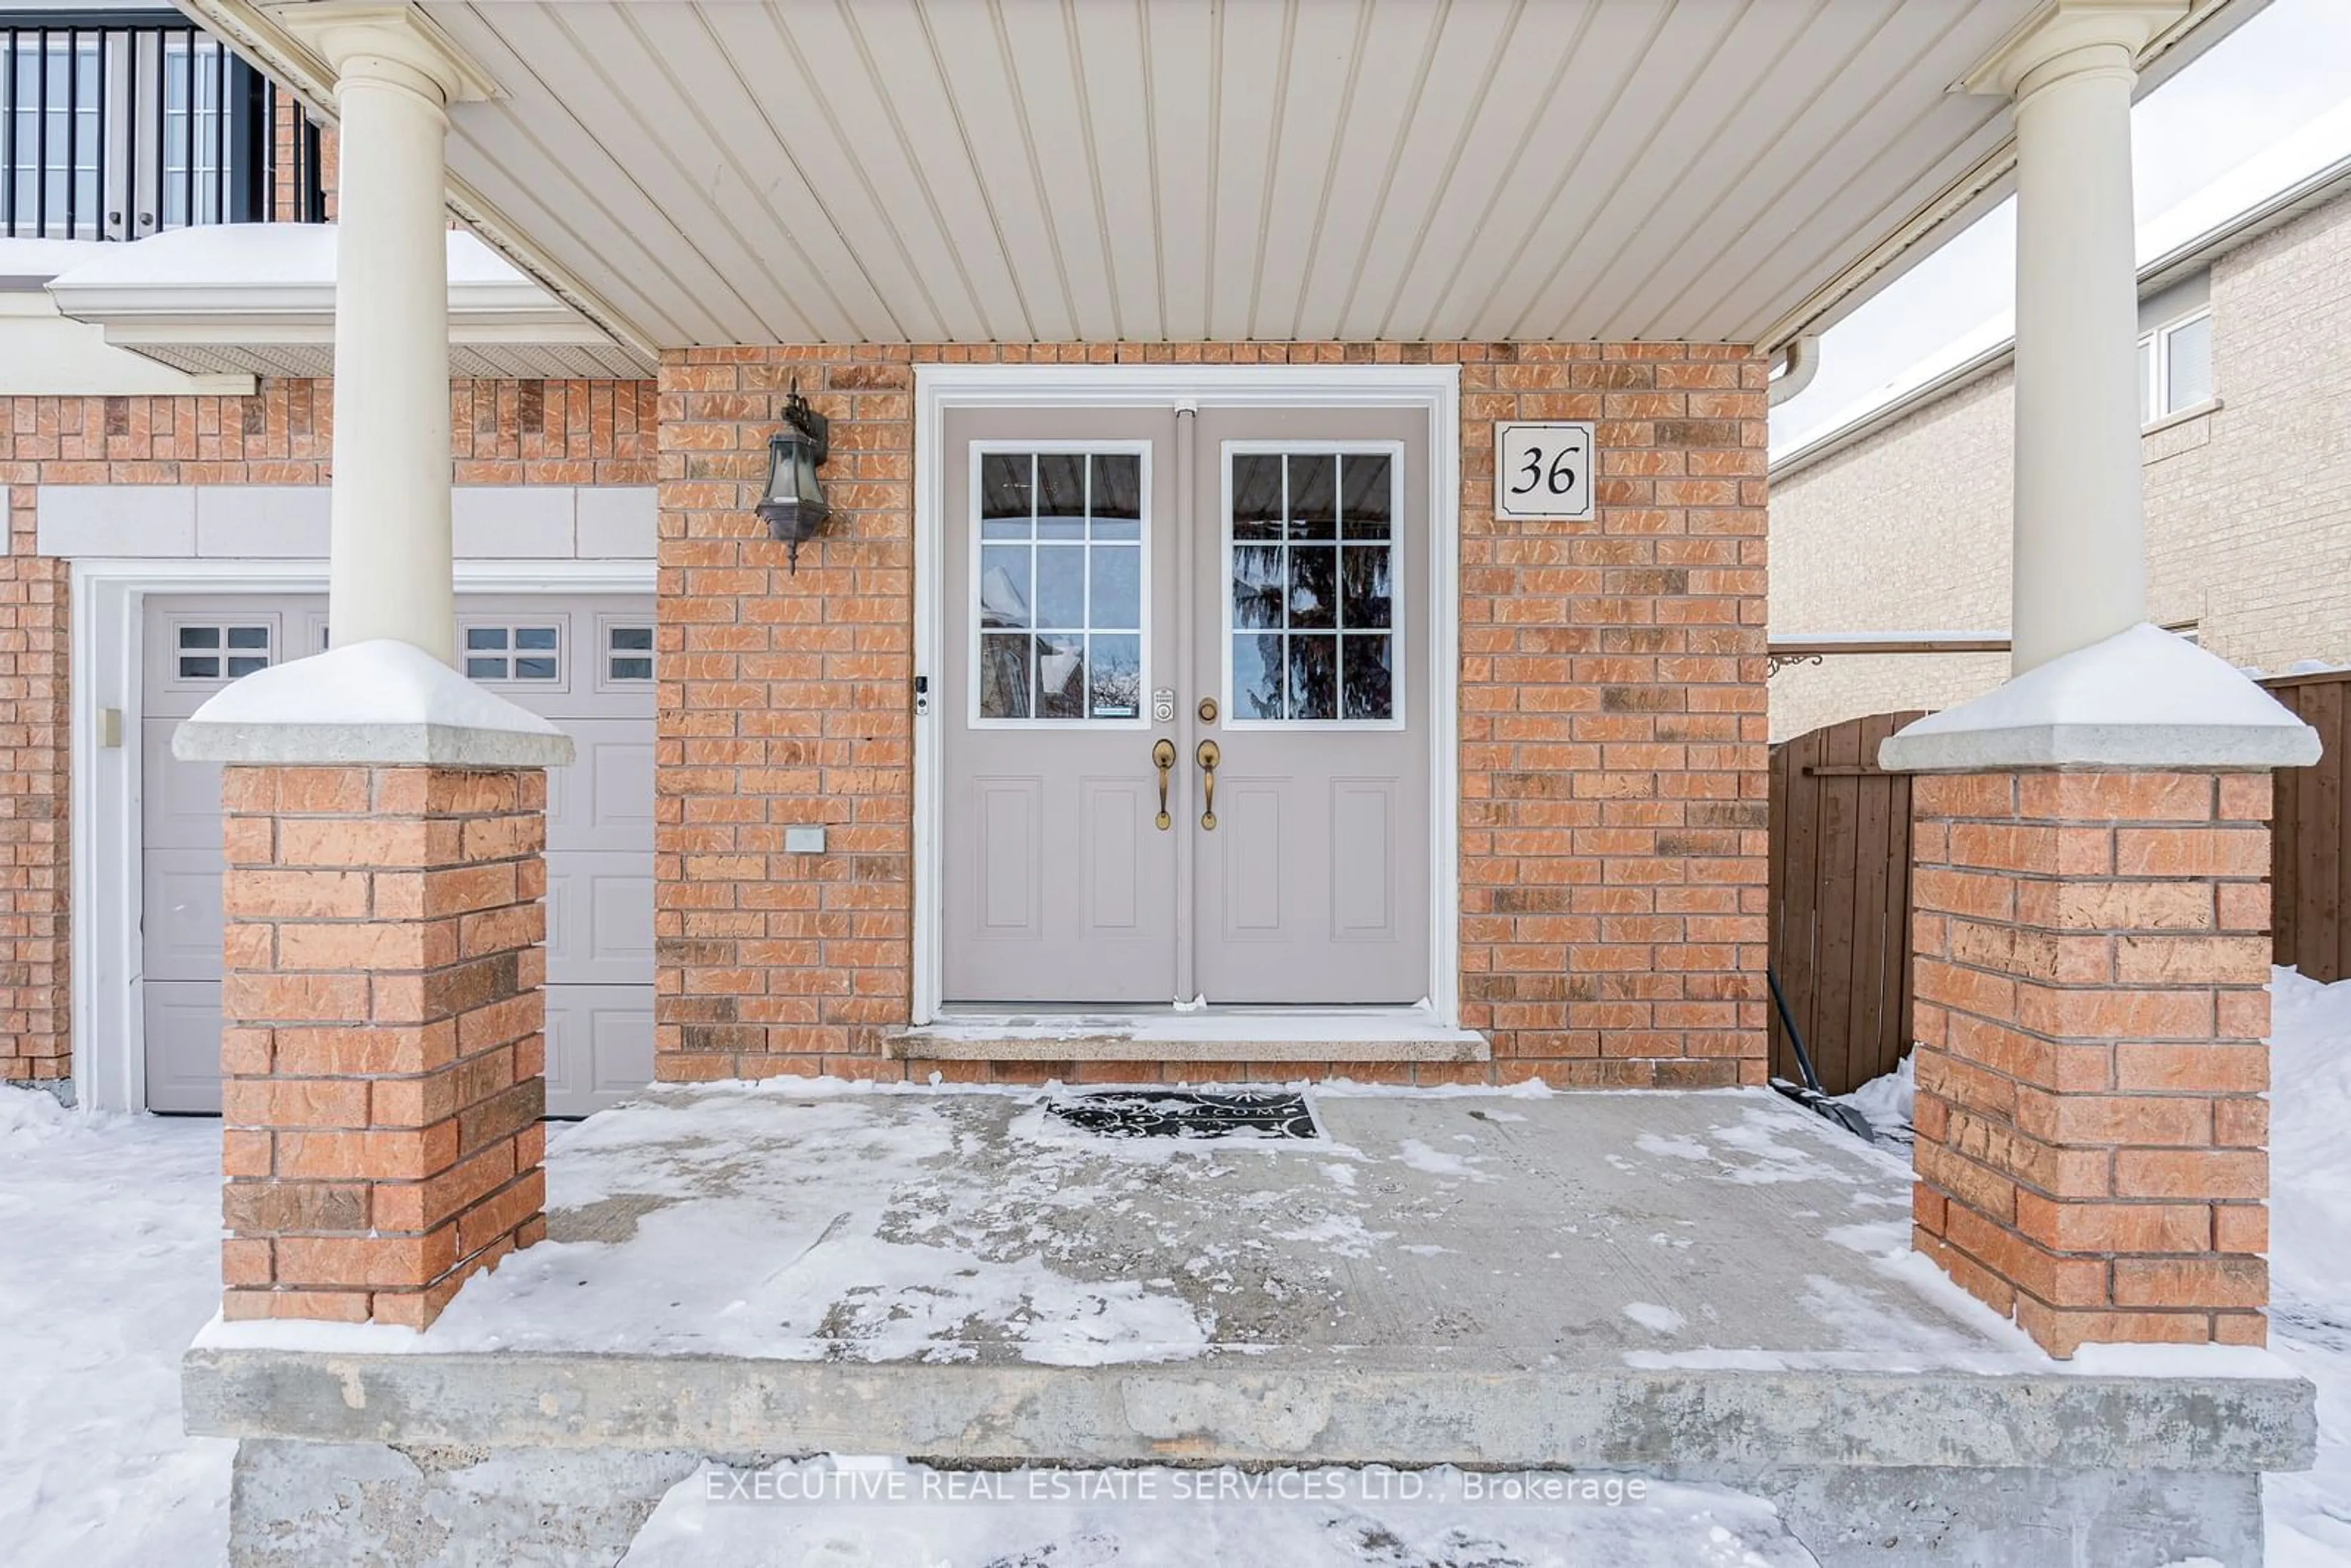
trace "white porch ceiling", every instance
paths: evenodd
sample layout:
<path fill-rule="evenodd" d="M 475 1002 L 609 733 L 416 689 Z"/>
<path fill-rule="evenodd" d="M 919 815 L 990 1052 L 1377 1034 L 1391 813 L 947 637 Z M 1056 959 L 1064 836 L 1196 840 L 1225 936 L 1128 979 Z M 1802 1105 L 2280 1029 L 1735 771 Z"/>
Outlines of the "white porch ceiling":
<path fill-rule="evenodd" d="M 644 343 L 664 346 L 808 341 L 1637 339 L 1767 341 L 1832 317 L 1907 264 L 1930 221 L 1977 210 L 1998 191 L 2011 125 L 2005 104 L 1951 89 L 2039 0 L 426 0 L 422 8 L 498 80 L 503 97 L 453 108 L 452 173 L 512 235 Z"/>

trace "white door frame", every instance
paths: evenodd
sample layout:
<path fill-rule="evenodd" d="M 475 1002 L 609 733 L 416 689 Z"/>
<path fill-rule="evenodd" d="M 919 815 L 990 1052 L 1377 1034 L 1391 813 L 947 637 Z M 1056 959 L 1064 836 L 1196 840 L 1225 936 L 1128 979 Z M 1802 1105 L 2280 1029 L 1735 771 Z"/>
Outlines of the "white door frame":
<path fill-rule="evenodd" d="M 1371 405 L 1423 409 L 1429 421 L 1428 503 L 1429 667 L 1424 674 L 1430 751 L 1429 1013 L 1444 1028 L 1458 1025 L 1458 552 L 1459 375 L 1458 365 L 1060 365 L 934 364 L 914 367 L 914 669 L 931 698 L 917 703 L 914 725 L 914 903 L 912 1024 L 937 1022 L 943 1000 L 943 757 L 945 713 L 936 698 L 944 651 L 944 570 L 945 419 L 948 409 L 969 407 L 1257 407 Z"/>
<path fill-rule="evenodd" d="M 94 1110 L 141 1111 L 145 1108 L 142 918 L 143 815 L 141 754 L 145 603 L 151 594 L 325 593 L 328 564 L 319 559 L 92 559 L 71 562 L 69 597 L 70 1038 L 77 1101 Z M 458 592 L 652 594 L 655 590 L 655 564 L 649 560 L 534 559 L 459 561 L 454 574 Z M 99 746 L 99 715 L 110 707 L 119 713 L 119 745 Z"/>

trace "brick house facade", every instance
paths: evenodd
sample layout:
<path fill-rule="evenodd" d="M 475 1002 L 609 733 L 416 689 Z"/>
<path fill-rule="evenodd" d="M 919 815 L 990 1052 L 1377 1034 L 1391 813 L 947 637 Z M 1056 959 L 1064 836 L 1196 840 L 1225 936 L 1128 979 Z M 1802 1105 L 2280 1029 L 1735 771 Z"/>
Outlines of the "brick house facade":
<path fill-rule="evenodd" d="M 1447 344 L 1000 350 L 1000 362 L 1459 362 L 1466 432 L 1504 417 L 1598 419 L 1607 454 L 1596 524 L 1494 525 L 1489 443 L 1462 441 L 1461 747 L 1462 1021 L 1493 1039 L 1494 1064 L 1349 1069 L 1401 1078 L 1519 1077 L 1605 1086 L 1755 1082 L 1761 1078 L 1763 836 L 1761 678 L 1763 568 L 1761 361 L 1708 346 Z M 669 356 L 660 383 L 488 382 L 453 384 L 453 479 L 459 485 L 640 486 L 659 474 L 660 499 L 659 1072 L 677 1079 L 787 1071 L 974 1073 L 972 1063 L 883 1061 L 882 1037 L 909 1012 L 912 367 L 972 350 L 902 349 L 695 351 Z M 55 1079 L 68 1073 L 66 563 L 35 554 L 34 517 L 44 485 L 322 485 L 331 437 L 331 383 L 274 381 L 254 397 L 10 399 L 0 466 L 10 486 L 15 658 L 12 851 L 11 1080 Z M 836 423 L 831 531 L 793 575 L 750 511 L 785 387 L 798 375 Z M 835 852 L 814 877 L 779 849 L 780 821 L 831 821 Z M 1133 1066 L 1065 1063 L 995 1068 L 1005 1075 L 1135 1076 Z"/>
<path fill-rule="evenodd" d="M 674 140 L 616 94 L 574 40 L 500 38 L 485 17 L 444 8 L 190 5 L 340 130 L 326 319 L 349 415 L 335 430 L 324 382 L 266 382 L 253 396 L 9 401 L 13 1071 L 43 1082 L 82 1071 L 64 927 L 84 727 L 157 727 L 138 758 L 226 766 L 217 985 L 235 1313 L 429 1322 L 465 1272 L 543 1235 L 535 1114 L 571 741 L 503 697 L 439 726 L 429 704 L 354 724 L 314 716 L 377 653 L 426 666 L 403 695 L 468 704 L 531 667 L 638 681 L 650 702 L 652 1075 L 664 1079 L 1371 1077 L 1574 1087 L 1760 1087 L 1765 1076 L 1768 368 L 1920 255 L 1969 203 L 1949 183 L 2011 170 L 2043 246 L 2106 261 L 2135 76 L 2225 10 L 2179 4 L 2003 3 L 1962 16 L 1822 15 L 1817 43 L 1749 47 L 1735 30 L 1791 27 L 1777 8 L 1676 7 L 1673 42 L 1593 30 L 1566 9 L 1519 7 L 1470 68 L 1339 12 L 1289 18 L 1277 52 L 1255 12 L 1142 7 L 1172 48 L 1029 54 L 986 105 L 938 90 L 923 52 L 856 49 L 778 114 L 725 47 L 634 33 L 647 93 L 679 93 Z M 2057 894 L 2139 882 L 2202 885 L 2233 940 L 2253 921 L 2231 868 L 2120 864 L 2146 822 L 2033 756 L 1913 735 L 1923 795 L 2014 886 L 2005 919 L 1950 920 L 1940 1005 L 2017 1046 L 1984 1072 L 1930 1058 L 1917 1239 L 2057 1351 L 2131 1335 L 2152 1306 L 2179 1338 L 2257 1338 L 2258 1271 L 2244 1267 L 2260 1181 L 2205 1172 L 2161 1196 L 2070 1179 L 2132 1138 L 2121 1035 L 2202 938 L 2120 915 L 2088 936 L 2048 930 Z M 2042 373 L 2023 377 L 2057 461 L 2023 478 L 2024 572 L 2051 663 L 2141 632 L 2121 264 L 2021 269 Z M 156 510 L 133 498 L 185 487 L 186 547 L 126 552 L 203 567 L 204 488 L 216 521 L 291 504 L 307 592 L 283 621 L 157 623 L 154 668 L 202 705 L 137 710 L 67 690 L 68 596 Z M 561 549 L 478 552 L 512 582 L 569 551 L 599 492 L 652 487 L 652 612 L 466 624 L 464 517 L 443 482 L 438 403 L 455 354 L 659 370 L 652 381 L 468 381 L 453 389 L 447 479 L 457 487 L 569 490 Z M 1123 791 L 1125 877 L 1108 902 L 1166 894 L 1166 984 L 1096 985 L 1046 938 L 1044 841 L 1099 848 L 1075 814 L 1046 821 L 1047 777 Z M 953 832 L 925 735 L 1054 730 L 1031 736 L 1024 805 L 965 831 L 969 968 L 1042 956 L 1018 985 L 943 991 L 925 847 Z M 997 1004 L 981 1031 L 1074 1037 L 1003 1012 L 1109 1006 L 1131 1021 L 1209 1002 L 1185 944 L 1261 945 L 1217 993 L 1214 1050 L 961 1054 L 937 1019 L 948 1000 Z M 1119 387 L 1120 372 L 1226 371 L 1153 407 L 1175 434 L 945 434 L 922 417 L 950 370 L 990 371 L 992 402 L 1029 420 Z M 2178 775 L 2217 834 L 2259 836 L 2217 774 L 2292 760 L 2308 731 L 2255 724 L 2250 750 L 2144 720 L 2113 754 L 2128 785 Z M 1511 521 L 1497 504 L 1502 422 L 1587 422 L 1588 507 L 1531 507 L 1563 520 Z M 802 387 L 830 423 L 830 526 L 796 555 L 768 533 L 817 501 L 758 509 L 776 456 L 814 447 L 778 434 Z M 2121 998 L 2080 1040 L 2021 1004 L 2031 968 L 2095 945 Z M 1569 65 L 1689 63 L 1714 120 L 1558 88 Z M 1279 734 L 1216 796 L 1218 747 L 1201 739 L 1202 810 L 1169 840 L 1174 741 L 1156 728 Z M 1189 894 L 1219 802 L 1259 835 L 1216 840 L 1221 869 L 1264 873 L 1205 921 Z M 2181 1086 L 2176 1132 L 2244 1134 L 2245 1082 Z M 514 265 L 461 323 L 453 215 Z M 310 907 L 365 869 L 335 836 L 404 849 L 367 909 Z M 101 572 L 130 648 L 141 594 L 195 594 L 205 573 Z M 2036 1196 L 1988 1180 L 1968 1196 L 1991 1144 L 2069 1171 Z M 1372 904 L 1427 915 L 1342 929 L 1349 852 L 1380 862 Z M 2210 1033 L 2252 1044 L 2248 981 L 2214 967 Z M 406 873 L 500 883 L 489 904 L 398 902 Z M 1095 919 L 1101 884 L 1058 870 L 1064 935 Z M 436 751 L 447 731 L 540 749 L 476 765 Z M 1350 118 L 1410 74 L 1393 145 Z M 1381 1014 L 1371 1040 L 1300 1032 L 1299 1014 Z M 286 375 L 212 341 L 184 357 L 210 373 Z M 1356 843 L 1336 831 L 1342 781 L 1384 813 Z M 1879 37 L 1911 64 L 1805 74 Z M 1280 497 L 1239 506 L 1239 458 L 1270 459 Z M 140 331 L 120 293 L 74 309 L 99 329 Z M 987 707 L 987 658 L 1014 661 L 1019 703 Z M 1527 61 L 1557 58 L 1549 89 L 1489 90 Z M 1853 214 L 1842 239 L 1799 246 L 1802 214 Z M 1092 620 L 1098 545 L 1126 618 Z M 1264 826 L 1285 808 L 1321 834 L 1309 854 Z M 1152 592 L 1172 599 L 1172 665 L 1153 646 Z M 233 684 L 302 700 L 240 719 Z M 1097 507 L 1097 476 L 1133 457 L 1133 492 Z M 1046 614 L 1047 554 L 1084 580 Z M 1019 454 L 1027 478 L 984 495 L 990 457 Z M 1551 115 L 1592 115 L 1571 169 Z M 309 1051 L 316 1030 L 350 1031 L 358 1064 Z M 111 758 L 111 810 L 140 797 L 129 758 Z M 2113 1081 L 2043 1071 L 2103 1050 Z M 980 541 L 1018 538 L 1026 590 Z M 967 692 L 956 714 L 924 707 L 926 681 Z M 970 570 L 927 578 L 950 530 Z M 2103 866 L 2035 856 L 2095 838 Z M 1352 456 L 1389 476 L 1343 499 Z M 866 144 L 840 131 L 886 116 L 902 129 Z M 1047 456 L 1077 484 L 1047 507 Z M 1409 706 L 1405 682 L 1435 682 L 1437 704 Z"/>
<path fill-rule="evenodd" d="M 1459 363 L 1462 377 L 1460 750 L 1463 1022 L 1493 1040 L 1492 1064 L 1347 1069 L 1420 1081 L 1535 1076 L 1578 1086 L 1711 1085 L 1761 1081 L 1765 795 L 1760 691 L 1762 649 L 1762 361 L 1730 349 L 1677 345 L 1228 345 L 1121 349 L 904 348 L 692 350 L 666 357 L 662 373 L 660 857 L 658 1052 L 664 1077 L 873 1071 L 885 1032 L 908 1019 L 911 960 L 912 366 L 926 362 Z M 1597 419 L 1604 454 L 1596 524 L 1495 524 L 1489 421 L 1509 417 Z M 751 511 L 785 391 L 798 380 L 833 422 L 832 529 L 794 574 Z M 995 1063 L 1006 1077 L 1134 1078 L 1134 1062 Z M 837 852 L 815 862 L 782 852 L 783 822 L 828 821 Z M 979 1073 L 977 1064 L 914 1060 L 906 1071 Z M 1242 1062 L 1217 1070 L 1237 1078 L 1301 1071 Z"/>
<path fill-rule="evenodd" d="M 333 425 L 330 382 L 266 382 L 253 397 L 0 397 L 0 479 L 8 495 L 8 554 L 0 575 L 0 738 L 6 758 L 0 821 L 7 871 L 0 919 L 8 951 L 0 965 L 0 1081 L 56 1083 L 73 1075 L 70 1016 L 68 561 L 38 554 L 37 526 L 41 487 L 95 486 L 326 486 Z M 653 386 L 642 382 L 458 382 L 452 384 L 453 478 L 473 485 L 643 486 L 652 482 L 655 465 Z"/>

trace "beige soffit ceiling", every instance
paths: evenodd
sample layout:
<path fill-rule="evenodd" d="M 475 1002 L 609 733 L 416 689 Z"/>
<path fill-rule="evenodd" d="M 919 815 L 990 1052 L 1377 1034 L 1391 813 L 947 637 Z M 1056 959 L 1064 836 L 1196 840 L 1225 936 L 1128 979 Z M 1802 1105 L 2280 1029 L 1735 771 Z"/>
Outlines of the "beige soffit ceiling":
<path fill-rule="evenodd" d="M 452 209 L 559 295 L 637 347 L 808 341 L 1643 339 L 1777 344 L 1836 320 L 2003 193 L 2011 161 L 2006 105 L 1952 88 L 2043 0 L 427 0 L 418 8 L 497 80 L 500 97 L 452 108 Z M 249 0 L 180 0 L 319 106 L 328 102 L 325 69 Z M 2200 0 L 2149 53 L 2150 82 L 2262 2 Z"/>

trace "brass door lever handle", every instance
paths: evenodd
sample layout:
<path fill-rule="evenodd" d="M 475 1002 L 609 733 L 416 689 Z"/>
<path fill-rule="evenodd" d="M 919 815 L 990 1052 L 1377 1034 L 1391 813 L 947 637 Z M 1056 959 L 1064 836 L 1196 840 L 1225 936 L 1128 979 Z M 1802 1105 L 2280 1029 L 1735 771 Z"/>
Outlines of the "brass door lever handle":
<path fill-rule="evenodd" d="M 1196 750 L 1196 760 L 1204 772 L 1204 810 L 1199 823 L 1205 831 L 1214 831 L 1217 824 L 1214 808 L 1214 796 L 1217 768 L 1220 760 L 1220 750 L 1216 741 L 1203 739 Z"/>
<path fill-rule="evenodd" d="M 1156 829 L 1164 831 L 1171 830 L 1173 821 L 1168 810 L 1168 802 L 1171 770 L 1176 759 L 1176 748 L 1172 740 L 1163 737 L 1155 744 L 1151 755 L 1158 775 L 1159 809 L 1155 820 Z"/>

